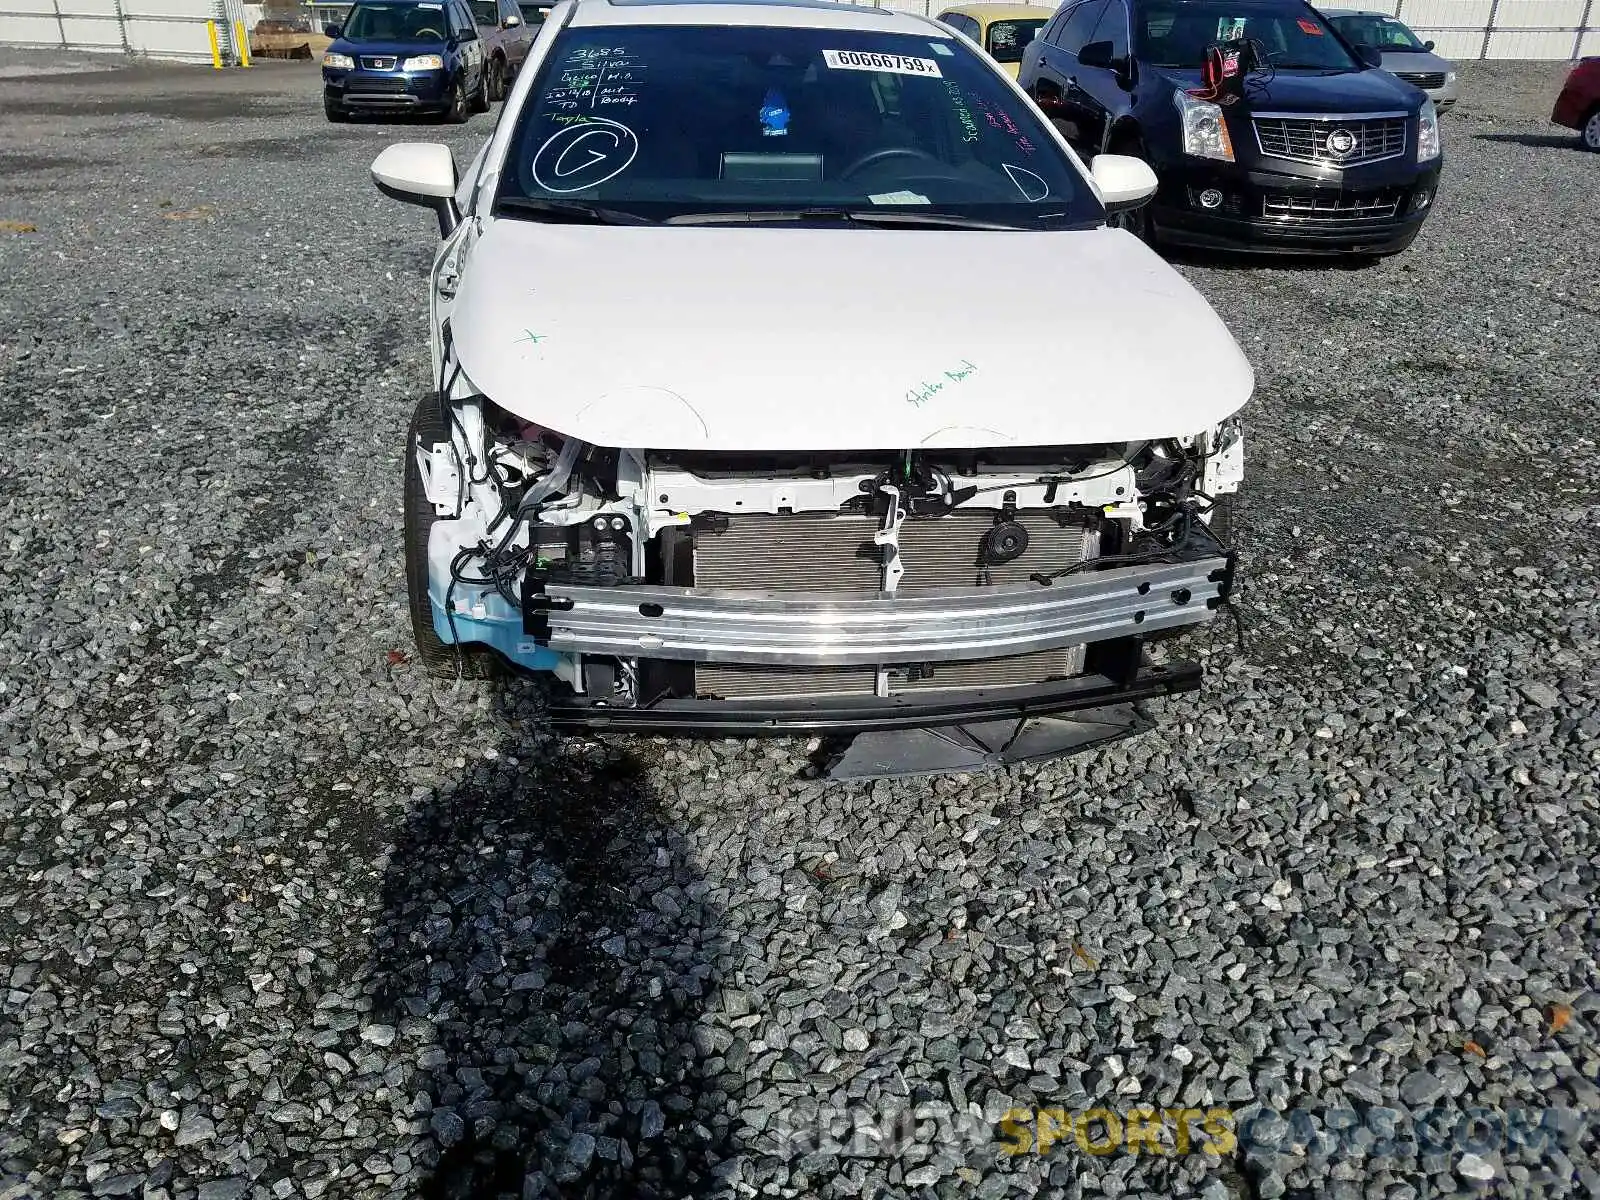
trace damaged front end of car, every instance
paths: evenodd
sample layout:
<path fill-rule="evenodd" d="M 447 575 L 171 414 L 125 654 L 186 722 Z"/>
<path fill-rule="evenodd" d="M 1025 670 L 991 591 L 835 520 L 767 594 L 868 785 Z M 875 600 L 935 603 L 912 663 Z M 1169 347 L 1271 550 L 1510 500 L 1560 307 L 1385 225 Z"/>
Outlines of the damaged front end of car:
<path fill-rule="evenodd" d="M 758 452 L 694 451 L 591 445 L 530 423 L 479 394 L 447 355 L 433 437 L 418 435 L 409 450 L 432 516 L 426 539 L 427 633 L 460 655 L 491 653 L 513 669 L 556 677 L 549 714 L 557 725 L 619 730 L 732 735 L 898 731 L 859 739 L 833 773 L 875 776 L 1002 764 L 1096 745 L 1144 727 L 1137 702 L 1198 687 L 1199 666 L 1146 661 L 1146 638 L 1211 620 L 1234 588 L 1235 556 L 1210 530 L 1215 504 L 1239 486 L 1243 440 L 1236 418 L 1185 437 L 1107 445 L 896 451 Z"/>

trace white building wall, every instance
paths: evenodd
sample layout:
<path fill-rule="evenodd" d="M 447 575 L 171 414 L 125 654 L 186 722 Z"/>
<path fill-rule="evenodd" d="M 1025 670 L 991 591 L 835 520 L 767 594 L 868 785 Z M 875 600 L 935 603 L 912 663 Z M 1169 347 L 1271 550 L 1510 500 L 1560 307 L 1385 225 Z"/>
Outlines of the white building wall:
<path fill-rule="evenodd" d="M 247 18 L 247 8 L 240 0 L 0 0 L 0 44 L 146 54 L 153 57 L 206 60 L 211 55 L 205 21 L 217 18 L 224 55 L 233 55 L 231 21 Z M 1600 55 L 1600 0 L 1327 0 L 1329 6 L 1362 7 L 1396 14 L 1423 37 L 1434 40 L 1441 55 L 1456 59 L 1567 59 L 1583 55 Z M 960 0 L 873 0 L 874 6 L 934 16 Z M 327 18 L 319 12 L 318 29 Z"/>
<path fill-rule="evenodd" d="M 1358 8 L 1397 15 L 1423 38 L 1434 40 L 1441 56 L 1460 60 L 1491 58 L 1566 60 L 1586 54 L 1600 55 L 1600 0 L 1323 0 L 1327 7 Z M 851 0 L 881 8 L 933 16 L 965 0 Z M 1030 0 L 1046 7 L 1057 7 L 1048 0 Z M 992 0 L 967 0 L 982 3 Z"/>

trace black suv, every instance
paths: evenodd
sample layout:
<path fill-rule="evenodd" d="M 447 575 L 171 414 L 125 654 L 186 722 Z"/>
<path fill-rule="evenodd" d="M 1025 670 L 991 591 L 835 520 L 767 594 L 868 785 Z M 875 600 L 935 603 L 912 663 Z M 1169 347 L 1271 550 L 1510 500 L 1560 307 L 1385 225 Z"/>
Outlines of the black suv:
<path fill-rule="evenodd" d="M 1152 241 L 1191 246 L 1375 256 L 1400 252 L 1414 240 L 1435 198 L 1441 163 L 1437 113 L 1423 92 L 1376 67 L 1377 53 L 1352 47 L 1311 6 L 1291 0 L 1067 0 L 1023 56 L 1019 82 L 1085 157 L 1107 152 L 1139 155 L 1153 166 L 1161 182 L 1154 203 L 1123 218 L 1127 225 Z M 1236 61 L 1245 69 L 1216 88 L 1217 76 L 1204 77 L 1208 59 Z"/>

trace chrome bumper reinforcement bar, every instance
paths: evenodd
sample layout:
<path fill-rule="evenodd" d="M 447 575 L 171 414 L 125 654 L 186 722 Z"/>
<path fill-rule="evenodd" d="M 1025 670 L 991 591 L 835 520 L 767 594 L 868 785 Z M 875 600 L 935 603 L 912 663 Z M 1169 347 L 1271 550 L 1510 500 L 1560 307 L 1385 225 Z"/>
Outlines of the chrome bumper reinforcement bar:
<path fill-rule="evenodd" d="M 801 665 L 854 665 L 986 659 L 1148 633 L 1207 620 L 1232 586 L 1232 558 L 1218 553 L 1183 561 L 1085 571 L 1042 584 L 1036 582 L 981 589 L 939 589 L 887 597 L 874 593 L 792 593 L 690 589 L 654 586 L 568 586 L 531 571 L 524 582 L 524 629 L 538 643 L 556 651 L 674 660 Z"/>

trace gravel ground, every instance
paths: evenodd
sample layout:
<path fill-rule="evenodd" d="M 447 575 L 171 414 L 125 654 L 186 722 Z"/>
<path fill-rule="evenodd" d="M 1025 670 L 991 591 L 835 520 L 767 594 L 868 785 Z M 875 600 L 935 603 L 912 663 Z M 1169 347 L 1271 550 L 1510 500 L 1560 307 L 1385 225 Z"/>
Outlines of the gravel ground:
<path fill-rule="evenodd" d="M 1411 252 L 1370 269 L 1186 261 L 1259 370 L 1239 539 L 1247 558 L 1247 652 L 1216 649 L 1205 693 L 1164 704 L 1161 730 L 1093 756 L 986 777 L 844 787 L 810 778 L 806 744 L 562 741 L 541 728 L 536 694 L 508 685 L 431 684 L 407 661 L 399 528 L 401 430 L 426 377 L 423 291 L 432 217 L 379 198 L 365 168 L 387 140 L 444 136 L 464 160 L 490 123 L 443 131 L 323 125 L 309 69 L 85 68 L 14 54 L 0 59 L 0 218 L 38 227 L 0 237 L 0 983 L 0 1197 L 141 1196 L 154 1200 L 372 1196 L 1280 1196 L 1595 1195 L 1600 1189 L 1596 884 L 1600 663 L 1594 389 L 1600 366 L 1596 161 L 1544 122 L 1561 66 L 1498 64 L 1466 71 L 1440 208 Z M 1032 1138 L 1086 1108 L 1228 1108 L 1214 1137 L 1167 1119 L 1161 1143 L 1101 1155 L 1111 1124 L 1096 1118 L 1041 1155 Z M 1008 1110 L 1065 1109 L 1021 1127 Z"/>

